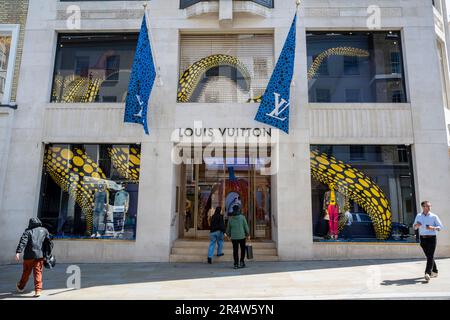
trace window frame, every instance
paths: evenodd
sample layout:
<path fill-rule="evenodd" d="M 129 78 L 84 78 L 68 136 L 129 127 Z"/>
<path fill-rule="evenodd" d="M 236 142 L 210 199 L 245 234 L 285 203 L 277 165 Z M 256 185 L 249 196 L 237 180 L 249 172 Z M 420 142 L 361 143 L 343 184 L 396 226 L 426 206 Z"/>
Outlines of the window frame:
<path fill-rule="evenodd" d="M 391 31 L 399 34 L 400 38 L 399 44 L 400 52 L 399 56 L 401 60 L 400 66 L 403 84 L 402 85 L 404 98 L 404 102 L 391 102 L 393 101 L 385 102 L 358 102 L 358 104 L 369 104 L 373 105 L 384 104 L 398 104 L 398 105 L 411 103 L 410 98 L 408 71 L 408 60 L 406 55 L 405 44 L 405 37 L 403 28 L 386 28 L 384 27 L 378 30 L 372 30 L 360 28 L 351 29 L 347 28 L 340 28 L 332 27 L 323 29 L 313 27 L 305 29 L 305 40 L 306 56 L 308 60 L 308 33 L 324 32 L 335 33 L 333 32 L 340 33 L 350 32 L 359 33 L 378 33 L 387 32 Z M 315 102 L 310 100 L 310 94 L 308 89 L 308 104 L 323 104 L 324 102 Z M 326 102 L 326 104 L 332 105 L 333 104 L 337 105 L 348 104 L 347 102 L 334 102 Z M 317 74 L 321 74 L 318 71 Z"/>
<path fill-rule="evenodd" d="M 139 36 L 139 30 L 128 30 L 124 31 L 108 30 L 98 31 L 100 30 L 77 32 L 70 32 L 66 31 L 58 32 L 56 34 L 56 41 L 54 49 L 53 66 L 51 73 L 51 81 L 50 90 L 48 93 L 48 103 L 55 105 L 61 104 L 64 105 L 69 103 L 53 101 L 53 88 L 54 90 L 56 72 L 58 59 L 58 55 L 60 48 L 60 41 L 62 37 L 68 36 L 93 36 L 91 37 L 106 35 L 117 35 L 136 36 L 136 42 L 133 48 L 134 51 L 136 48 Z M 120 102 L 104 102 L 102 101 L 98 102 L 94 101 L 92 102 L 70 102 L 70 104 L 83 105 L 109 103 L 113 103 L 122 104 L 126 101 Z M 136 50 L 133 54 L 133 59 L 130 66 L 130 77 L 134 61 L 134 57 Z M 75 65 L 77 60 L 75 58 L 74 65 Z M 74 66 L 74 75 L 76 69 Z M 93 0 L 85 0 L 88 1 L 95 1 Z M 90 57 L 88 56 L 81 56 L 84 57 Z M 127 89 L 128 92 L 128 86 Z"/>
<path fill-rule="evenodd" d="M 211 2 L 216 1 L 214 2 L 219 2 L 219 0 L 180 0 L 179 3 L 179 9 L 186 9 L 189 7 L 201 2 Z M 234 0 L 237 1 L 248 1 L 256 3 L 267 8 L 272 9 L 274 8 L 274 0 Z M 60 0 L 63 1 L 72 1 L 70 0 Z M 86 1 L 93 1 L 91 0 L 83 0 Z"/>
<path fill-rule="evenodd" d="M 87 142 L 60 142 L 56 141 L 50 142 L 46 141 L 41 144 L 44 151 L 40 159 L 41 166 L 40 173 L 40 179 L 38 197 L 37 217 L 44 220 L 51 218 L 47 216 L 43 217 L 42 215 L 44 204 L 45 191 L 49 181 L 54 181 L 50 176 L 45 179 L 45 175 L 48 175 L 44 163 L 48 146 L 64 146 L 61 148 L 66 148 L 72 150 L 76 146 L 82 146 L 83 148 L 90 147 L 96 147 L 96 158 L 94 162 L 100 167 L 100 162 L 105 159 L 101 157 L 100 150 L 102 146 L 126 146 L 130 148 L 133 146 L 138 146 L 142 156 L 142 147 L 141 142 L 125 142 L 121 140 L 118 142 L 95 142 L 91 141 Z M 71 234 L 67 237 L 61 237 L 55 233 L 55 240 L 70 241 L 77 241 L 81 240 L 86 241 L 118 241 L 121 243 L 132 242 L 136 242 L 138 237 L 137 226 L 137 221 L 139 214 L 139 197 L 141 180 L 140 177 L 137 183 L 137 194 L 136 219 L 134 227 L 135 229 L 133 239 L 109 238 L 105 237 L 101 238 L 90 238 Z M 109 177 L 105 179 L 107 180 L 115 182 L 119 181 L 123 183 L 131 183 L 122 179 L 116 179 L 112 177 L 111 173 L 108 173 Z M 60 204 L 58 206 L 59 210 L 58 217 L 52 219 L 58 219 L 61 213 L 61 201 L 63 193 L 68 193 L 60 189 L 61 195 L 59 200 Z M 80 206 L 76 202 L 74 206 Z M 54 182 L 58 188 L 61 188 Z"/>
<path fill-rule="evenodd" d="M 245 29 L 234 31 L 205 32 L 201 32 L 197 33 L 190 30 L 186 30 L 180 29 L 178 35 L 178 43 L 177 88 L 177 94 L 178 92 L 179 81 L 183 73 L 180 67 L 181 66 L 182 54 L 183 50 L 182 43 L 182 38 L 185 36 L 210 36 L 214 37 L 219 35 L 228 36 L 236 35 L 269 36 L 271 37 L 270 46 L 271 44 L 271 57 L 273 62 L 272 65 L 272 69 L 269 68 L 269 64 L 267 64 L 267 84 L 263 91 L 262 89 L 261 97 L 268 86 L 273 72 L 276 66 L 277 60 L 277 54 L 275 50 L 275 34 L 273 29 L 263 29 L 259 30 L 253 29 Z M 224 103 L 247 105 L 252 103 L 240 101 L 228 102 L 219 102 L 215 101 L 211 102 L 182 102 L 178 101 L 176 93 L 175 97 L 175 101 L 177 105 L 218 105 Z M 254 60 L 255 56 L 252 59 L 252 64 L 254 67 Z"/>
<path fill-rule="evenodd" d="M 19 38 L 20 28 L 20 24 L 0 24 L 0 32 L 11 32 L 11 42 L 9 55 L 8 60 L 5 85 L 3 98 L 1 99 L 0 104 L 6 105 L 11 103 L 12 93 L 14 78 L 16 62 L 16 58 Z"/>

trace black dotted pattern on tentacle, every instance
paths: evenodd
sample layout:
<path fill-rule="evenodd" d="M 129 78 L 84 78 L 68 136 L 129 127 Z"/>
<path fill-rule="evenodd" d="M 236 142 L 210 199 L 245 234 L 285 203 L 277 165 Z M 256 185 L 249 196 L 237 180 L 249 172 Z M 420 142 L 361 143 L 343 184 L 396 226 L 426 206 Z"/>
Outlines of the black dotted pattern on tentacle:
<path fill-rule="evenodd" d="M 313 79 L 320 67 L 324 60 L 330 56 L 347 56 L 364 58 L 365 57 L 369 57 L 370 55 L 369 51 L 357 48 L 351 47 L 337 47 L 331 48 L 326 50 L 319 54 L 313 62 L 311 66 L 308 71 L 308 80 Z"/>
<path fill-rule="evenodd" d="M 287 118 L 283 121 L 267 115 L 272 112 L 275 106 L 275 98 L 274 93 L 280 94 L 280 100 L 283 99 L 290 103 L 290 86 L 293 75 L 294 68 L 296 40 L 296 15 L 295 15 L 288 35 L 282 51 L 276 65 L 264 94 L 258 111 L 255 117 L 255 120 L 277 128 L 289 134 L 289 107 L 284 110 L 279 116 L 281 118 Z"/>
<path fill-rule="evenodd" d="M 343 194 L 357 203 L 369 214 L 373 223 L 376 235 L 378 239 L 387 239 L 390 234 L 392 226 L 392 216 L 390 203 L 382 189 L 367 175 L 355 168 L 325 153 L 321 153 L 316 150 L 310 151 L 310 158 L 311 174 L 314 179 L 331 187 Z"/>
<path fill-rule="evenodd" d="M 108 147 L 108 153 L 111 158 L 113 165 L 117 170 L 122 177 L 128 181 L 138 183 L 140 174 L 140 158 L 141 154 L 139 146 L 129 147 L 118 147 Z"/>
<path fill-rule="evenodd" d="M 250 89 L 250 74 L 244 64 L 237 58 L 229 55 L 219 54 L 214 54 L 197 61 L 184 71 L 179 81 L 177 97 L 177 102 L 196 102 L 191 100 L 192 96 L 195 90 L 205 73 L 212 68 L 219 66 L 226 65 L 236 68 L 242 74 L 243 78 L 246 82 L 246 87 Z"/>

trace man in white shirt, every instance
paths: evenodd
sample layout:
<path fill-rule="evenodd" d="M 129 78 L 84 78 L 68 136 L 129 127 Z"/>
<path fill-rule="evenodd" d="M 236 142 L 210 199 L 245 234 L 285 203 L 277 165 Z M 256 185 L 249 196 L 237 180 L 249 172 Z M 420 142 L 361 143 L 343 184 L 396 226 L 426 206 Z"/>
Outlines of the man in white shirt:
<path fill-rule="evenodd" d="M 413 226 L 415 230 L 419 229 L 420 244 L 427 258 L 427 263 L 425 271 L 425 279 L 428 283 L 431 277 L 438 277 L 438 270 L 436 264 L 434 260 L 434 254 L 436 247 L 437 242 L 436 238 L 437 232 L 442 230 L 443 226 L 438 216 L 430 211 L 431 207 L 431 203 L 428 201 L 423 201 L 421 204 L 422 208 L 422 212 L 417 215 Z"/>

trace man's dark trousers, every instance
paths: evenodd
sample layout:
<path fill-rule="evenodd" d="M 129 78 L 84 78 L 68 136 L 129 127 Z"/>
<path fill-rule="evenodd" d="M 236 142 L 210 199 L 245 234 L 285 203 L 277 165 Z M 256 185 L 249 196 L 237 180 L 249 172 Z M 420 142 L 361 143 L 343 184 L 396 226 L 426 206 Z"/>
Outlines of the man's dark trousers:
<path fill-rule="evenodd" d="M 427 258 L 427 263 L 425 273 L 431 275 L 431 272 L 438 273 L 437 267 L 435 262 L 434 259 L 434 255 L 436 247 L 437 241 L 436 236 L 421 236 L 420 239 L 420 244 Z"/>

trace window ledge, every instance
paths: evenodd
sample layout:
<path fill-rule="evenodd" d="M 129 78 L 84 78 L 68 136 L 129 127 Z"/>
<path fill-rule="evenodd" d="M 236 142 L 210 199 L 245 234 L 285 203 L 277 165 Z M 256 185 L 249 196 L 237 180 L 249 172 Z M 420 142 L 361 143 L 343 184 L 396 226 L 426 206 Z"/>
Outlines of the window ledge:
<path fill-rule="evenodd" d="M 336 109 L 359 110 L 411 110 L 411 103 L 344 103 L 346 102 L 340 103 L 325 103 L 309 102 L 308 104 L 310 109 L 314 110 L 329 109 L 333 109 L 338 110 Z"/>
<path fill-rule="evenodd" d="M 46 110 L 70 109 L 84 109 L 97 110 L 118 109 L 123 109 L 125 104 L 124 102 L 122 103 L 47 103 Z"/>
<path fill-rule="evenodd" d="M 12 114 L 14 110 L 12 108 L 6 107 L 0 107 L 0 114 L 4 115 L 3 114 L 9 115 Z"/>
<path fill-rule="evenodd" d="M 125 244 L 136 243 L 136 240 L 128 240 L 108 239 L 75 239 L 77 238 L 70 239 L 56 238 L 51 240 L 54 242 L 61 242 L 65 241 L 70 242 L 77 241 L 90 242 L 94 242 L 99 243 L 97 242 L 108 243 L 123 243 Z"/>
<path fill-rule="evenodd" d="M 260 16 L 268 19 L 271 15 L 271 9 L 251 1 L 233 1 L 233 13 L 248 13 L 253 15 Z M 185 9 L 183 9 L 186 17 L 188 18 L 192 18 L 211 13 L 219 13 L 220 7 L 219 1 L 204 1 L 195 4 Z"/>
<path fill-rule="evenodd" d="M 315 245 L 342 245 L 359 246 L 372 245 L 372 246 L 376 245 L 380 246 L 389 245 L 399 245 L 403 246 L 407 245 L 411 246 L 412 245 L 416 246 L 420 245 L 419 243 L 415 242 L 380 242 L 354 242 L 348 241 L 350 242 L 341 241 L 343 242 L 337 241 L 338 242 L 326 241 L 313 241 L 314 246 Z"/>
<path fill-rule="evenodd" d="M 260 16 L 264 18 L 268 18 L 271 17 L 271 9 L 251 1 L 237 1 L 233 2 L 233 12 L 238 13 L 251 13 L 249 14 Z"/>
<path fill-rule="evenodd" d="M 191 18 L 199 16 L 210 13 L 218 13 L 219 11 L 219 1 L 215 2 L 203 1 L 204 2 L 199 2 L 183 10 L 187 18 Z"/>

